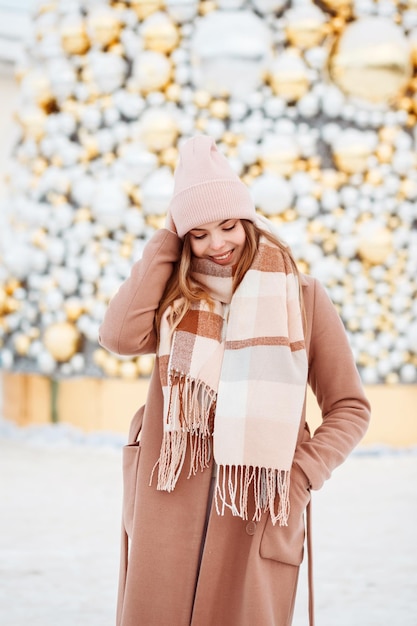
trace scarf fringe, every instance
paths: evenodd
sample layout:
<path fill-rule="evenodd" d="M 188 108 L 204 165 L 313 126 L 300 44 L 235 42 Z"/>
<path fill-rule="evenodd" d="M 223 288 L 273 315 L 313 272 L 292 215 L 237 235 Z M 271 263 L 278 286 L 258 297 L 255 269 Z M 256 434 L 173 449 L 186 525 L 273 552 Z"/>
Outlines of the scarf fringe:
<path fill-rule="evenodd" d="M 226 509 L 230 510 L 232 514 L 245 520 L 249 519 L 248 514 L 248 497 L 250 485 L 253 484 L 255 510 L 251 521 L 259 521 L 263 513 L 269 511 L 273 525 L 277 523 L 281 526 L 287 526 L 290 510 L 289 492 L 290 484 L 290 471 L 274 469 L 227 465 L 220 465 L 218 469 L 214 498 L 216 510 L 219 515 L 224 515 Z"/>
<path fill-rule="evenodd" d="M 179 372 L 170 372 L 170 386 L 167 416 L 164 422 L 164 433 L 159 458 L 152 471 L 150 485 L 157 466 L 158 470 L 157 489 L 170 492 L 174 489 L 185 461 L 188 445 L 190 449 L 190 464 L 188 476 L 195 475 L 199 469 L 203 470 L 209 466 L 212 454 L 211 433 L 216 400 L 216 392 L 203 383 Z"/>

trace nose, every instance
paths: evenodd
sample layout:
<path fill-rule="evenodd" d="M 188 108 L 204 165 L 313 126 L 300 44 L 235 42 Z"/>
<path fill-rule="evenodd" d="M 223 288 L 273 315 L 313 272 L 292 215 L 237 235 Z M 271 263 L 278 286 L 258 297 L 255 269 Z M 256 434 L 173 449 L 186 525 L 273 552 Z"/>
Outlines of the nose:
<path fill-rule="evenodd" d="M 210 243 L 212 249 L 215 250 L 220 250 L 224 245 L 224 238 L 222 234 L 223 233 L 216 233 L 212 235 Z"/>

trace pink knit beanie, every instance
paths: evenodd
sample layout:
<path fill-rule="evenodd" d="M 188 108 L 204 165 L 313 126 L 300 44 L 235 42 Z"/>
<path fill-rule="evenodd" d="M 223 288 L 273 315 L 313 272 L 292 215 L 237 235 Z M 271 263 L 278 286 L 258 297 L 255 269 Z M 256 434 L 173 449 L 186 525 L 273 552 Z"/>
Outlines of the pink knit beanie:
<path fill-rule="evenodd" d="M 233 170 L 225 157 L 218 150 L 213 139 L 209 136 L 199 135 L 188 140 L 181 145 L 179 153 L 179 162 L 175 172 L 174 193 L 169 207 L 169 211 L 179 236 L 183 237 L 189 231 L 206 223 L 236 218 L 249 220 L 255 222 L 256 216 L 255 207 L 247 187 Z"/>

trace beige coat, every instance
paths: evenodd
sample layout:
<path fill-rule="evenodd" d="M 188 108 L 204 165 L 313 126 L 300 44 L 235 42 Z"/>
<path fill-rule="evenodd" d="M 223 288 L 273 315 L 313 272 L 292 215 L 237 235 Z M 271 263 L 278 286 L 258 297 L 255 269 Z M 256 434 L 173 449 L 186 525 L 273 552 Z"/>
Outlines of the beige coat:
<path fill-rule="evenodd" d="M 303 414 L 291 477 L 291 512 L 288 527 L 273 526 L 267 513 L 256 523 L 235 517 L 228 513 L 220 517 L 213 508 L 206 514 L 212 472 L 207 470 L 189 478 L 184 470 L 173 493 L 157 491 L 150 477 L 158 457 L 162 435 L 162 394 L 158 368 L 153 369 L 146 406 L 139 409 L 132 422 L 128 445 L 124 450 L 124 494 L 121 566 L 117 626 L 291 626 L 299 568 L 303 557 L 304 535 L 304 512 L 310 497 L 310 489 L 319 489 L 335 467 L 342 463 L 366 432 L 370 413 L 343 326 L 323 287 L 314 278 L 302 277 L 307 323 L 306 343 L 309 362 L 308 380 L 321 408 L 323 420 L 311 439 Z M 126 355 L 156 353 L 154 315 L 167 280 L 180 253 L 181 243 L 176 235 L 166 230 L 159 230 L 145 247 L 143 258 L 134 265 L 131 274 L 111 302 L 100 330 L 100 343 L 111 351 Z M 135 439 L 141 427 L 140 444 Z"/>

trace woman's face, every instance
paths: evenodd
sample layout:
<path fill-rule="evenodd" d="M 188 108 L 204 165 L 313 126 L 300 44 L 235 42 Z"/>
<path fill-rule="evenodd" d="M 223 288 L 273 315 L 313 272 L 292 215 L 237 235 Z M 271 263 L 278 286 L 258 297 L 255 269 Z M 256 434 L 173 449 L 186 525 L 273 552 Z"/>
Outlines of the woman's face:
<path fill-rule="evenodd" d="M 202 258 L 206 258 L 222 266 L 229 266 L 236 265 L 242 254 L 246 240 L 246 234 L 240 219 L 229 219 L 219 222 L 211 222 L 193 229 L 189 233 L 191 249 L 195 257 Z"/>

